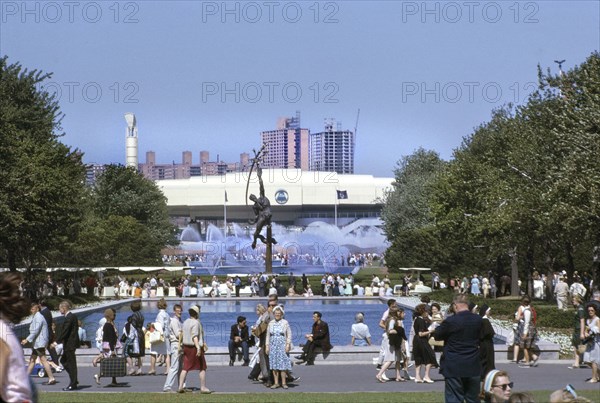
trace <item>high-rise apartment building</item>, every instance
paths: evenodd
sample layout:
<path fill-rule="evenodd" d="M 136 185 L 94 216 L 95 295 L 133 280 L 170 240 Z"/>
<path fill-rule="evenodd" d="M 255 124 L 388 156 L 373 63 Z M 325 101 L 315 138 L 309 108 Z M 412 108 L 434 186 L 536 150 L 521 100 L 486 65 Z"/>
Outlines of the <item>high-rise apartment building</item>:
<path fill-rule="evenodd" d="M 323 132 L 310 134 L 310 171 L 317 171 L 336 172 L 340 174 L 354 174 L 354 133 L 349 130 L 341 130 L 341 124 L 336 124 L 335 119 L 327 119 L 325 123 L 325 128 Z"/>
<path fill-rule="evenodd" d="M 303 129 L 300 125 L 300 112 L 296 112 L 296 117 L 286 118 L 280 118 L 277 123 L 277 128 L 274 130 L 264 131 L 261 133 L 262 143 L 267 144 L 266 149 L 266 154 L 262 166 L 276 168 L 298 168 L 304 170 L 309 170 L 309 129 Z"/>
<path fill-rule="evenodd" d="M 200 151 L 200 164 L 193 164 L 191 151 L 186 151 L 182 152 L 182 162 L 178 163 L 156 164 L 156 155 L 154 151 L 148 151 L 146 154 L 146 162 L 139 164 L 138 169 L 147 179 L 154 180 L 181 179 L 185 179 L 192 176 L 213 175 L 223 175 L 227 173 L 246 171 L 249 167 L 249 153 L 240 153 L 240 162 L 226 162 L 220 161 L 217 155 L 217 161 L 210 161 L 209 151 Z"/>

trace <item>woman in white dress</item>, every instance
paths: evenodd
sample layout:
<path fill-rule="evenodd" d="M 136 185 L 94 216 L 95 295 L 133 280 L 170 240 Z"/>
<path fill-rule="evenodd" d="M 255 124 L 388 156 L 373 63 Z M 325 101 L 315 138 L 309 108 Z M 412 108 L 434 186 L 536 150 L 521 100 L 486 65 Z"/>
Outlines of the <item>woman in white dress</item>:
<path fill-rule="evenodd" d="M 401 376 L 401 367 L 404 357 L 403 350 L 406 337 L 404 330 L 401 324 L 401 315 L 400 310 L 396 305 L 392 305 L 389 309 L 389 314 L 386 323 L 386 332 L 388 336 L 387 344 L 385 349 L 384 362 L 376 377 L 377 380 L 382 383 L 386 382 L 383 376 L 388 368 L 393 364 L 395 364 L 396 374 L 396 382 L 402 382 L 407 380 Z"/>
<path fill-rule="evenodd" d="M 166 311 L 167 304 L 164 298 L 161 298 L 158 302 L 157 306 L 159 310 L 154 323 L 155 331 L 160 333 L 162 341 L 158 341 L 150 343 L 150 352 L 151 356 L 150 369 L 148 373 L 150 375 L 156 375 L 156 364 L 159 356 L 165 356 L 166 368 L 165 373 L 168 373 L 170 366 L 170 354 L 167 353 L 170 349 L 169 339 L 170 319 Z"/>
<path fill-rule="evenodd" d="M 591 383 L 596 383 L 600 381 L 598 370 L 598 366 L 600 363 L 600 319 L 594 305 L 590 304 L 587 306 L 588 318 L 586 321 L 586 327 L 584 335 L 588 340 L 586 350 L 584 353 L 583 359 L 584 363 L 592 364 L 592 378 L 586 382 Z"/>

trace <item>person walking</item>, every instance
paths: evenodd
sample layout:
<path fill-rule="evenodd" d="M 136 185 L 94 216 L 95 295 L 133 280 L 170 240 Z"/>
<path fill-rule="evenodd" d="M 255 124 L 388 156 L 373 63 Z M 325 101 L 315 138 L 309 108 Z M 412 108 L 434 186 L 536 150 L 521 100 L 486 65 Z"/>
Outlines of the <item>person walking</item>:
<path fill-rule="evenodd" d="M 170 318 L 166 311 L 167 304 L 164 298 L 161 298 L 157 304 L 158 312 L 154 324 L 155 328 L 160 332 L 162 336 L 157 342 L 151 343 L 151 358 L 150 369 L 148 373 L 150 375 L 156 374 L 156 370 L 157 358 L 160 356 L 166 357 L 165 360 L 166 366 L 165 375 L 169 372 L 170 362 L 170 346 L 169 342 L 170 330 Z"/>
<path fill-rule="evenodd" d="M 429 328 L 428 319 L 428 314 L 426 304 L 420 304 L 415 307 L 413 316 L 415 317 L 413 324 L 414 334 L 412 346 L 415 363 L 415 383 L 431 383 L 435 382 L 430 378 L 430 371 L 432 367 L 437 365 L 435 354 L 429 342 L 432 332 Z M 424 376 L 422 378 L 420 370 L 423 365 L 425 368 Z"/>
<path fill-rule="evenodd" d="M 572 302 L 575 309 L 574 320 L 574 328 L 572 336 L 572 344 L 574 348 L 574 361 L 572 365 L 567 368 L 572 369 L 576 369 L 580 367 L 581 360 L 580 359 L 582 354 L 580 354 L 579 349 L 581 345 L 583 337 L 585 327 L 585 323 L 586 315 L 585 308 L 583 302 L 583 298 L 579 295 L 574 295 L 572 298 Z"/>
<path fill-rule="evenodd" d="M 53 320 L 52 313 L 49 308 L 47 304 L 47 300 L 43 297 L 39 302 L 40 308 L 40 312 L 46 321 L 48 330 L 48 343 L 46 347 L 48 354 L 52 360 L 49 362 L 52 367 L 55 368 L 56 372 L 62 372 L 64 368 L 59 365 L 59 359 L 56 350 L 53 346 L 56 336 L 54 330 L 55 325 Z"/>
<path fill-rule="evenodd" d="M 461 403 L 465 401 L 469 403 L 479 403 L 480 374 L 481 370 L 479 351 L 479 342 L 482 325 L 482 318 L 478 315 L 471 313 L 468 308 L 469 301 L 466 295 L 460 294 L 453 298 L 453 309 L 455 314 L 446 318 L 433 332 L 434 339 L 444 341 L 443 354 L 441 360 L 441 372 L 445 379 L 445 401 L 449 403 Z"/>
<path fill-rule="evenodd" d="M 388 337 L 386 326 L 387 318 L 389 314 L 389 310 L 391 307 L 396 305 L 396 300 L 391 298 L 386 301 L 387 303 L 388 309 L 384 312 L 380 320 L 379 325 L 380 328 L 384 329 L 382 336 L 382 340 L 379 353 L 377 362 L 376 369 L 380 370 L 383 364 L 387 349 L 387 345 Z M 384 380 L 388 380 L 385 373 L 381 376 Z"/>
<path fill-rule="evenodd" d="M 403 355 L 402 351 L 406 337 L 404 329 L 399 322 L 401 321 L 401 312 L 397 305 L 393 305 L 389 310 L 388 316 L 386 320 L 386 333 L 388 333 L 386 350 L 383 364 L 376 377 L 379 382 L 383 383 L 387 381 L 383 376 L 388 368 L 395 363 L 396 375 L 395 381 L 399 382 L 407 380 L 401 376 L 401 364 L 403 361 Z"/>
<path fill-rule="evenodd" d="M 539 356 L 535 355 L 531 350 L 537 339 L 537 330 L 536 326 L 537 316 L 533 307 L 530 305 L 531 301 L 529 295 L 524 295 L 521 300 L 521 313 L 518 320 L 517 333 L 519 336 L 519 348 L 523 349 L 524 357 L 524 362 L 519 366 L 522 368 L 537 367 L 539 358 Z"/>
<path fill-rule="evenodd" d="M 130 376 L 134 376 L 135 372 L 133 360 L 139 353 L 140 345 L 139 347 L 138 341 L 139 339 L 135 328 L 132 323 L 133 319 L 132 314 L 127 318 L 127 322 L 124 327 L 122 333 L 125 337 L 125 341 L 123 347 L 123 354 L 126 358 L 129 369 L 128 374 Z"/>
<path fill-rule="evenodd" d="M 71 303 L 67 300 L 63 300 L 59 305 L 59 312 L 65 317 L 60 334 L 58 335 L 54 345 L 55 348 L 57 344 L 63 344 L 63 353 L 61 359 L 61 363 L 69 375 L 70 381 L 69 385 L 62 390 L 65 391 L 73 391 L 78 389 L 78 375 L 76 355 L 76 350 L 80 344 L 78 334 L 78 320 L 75 314 L 71 312 Z"/>
<path fill-rule="evenodd" d="M 569 288 L 562 275 L 558 278 L 558 282 L 555 286 L 554 290 L 554 294 L 556 298 L 558 309 L 563 310 L 567 310 L 567 305 L 569 290 Z"/>
<path fill-rule="evenodd" d="M 115 324 L 115 319 L 116 315 L 114 310 L 109 308 L 105 310 L 104 317 L 106 320 L 103 326 L 102 333 L 102 360 L 116 355 L 116 351 L 118 339 L 117 330 Z M 113 375 L 110 386 L 118 386 L 117 379 Z M 97 385 L 100 385 L 100 374 L 94 374 L 94 378 Z"/>
<path fill-rule="evenodd" d="M 600 382 L 600 377 L 598 371 L 598 367 L 600 364 L 600 319 L 598 316 L 598 312 L 593 304 L 588 304 L 586 309 L 588 313 L 588 319 L 586 319 L 586 328 L 584 335 L 588 340 L 586 350 L 584 353 L 583 358 L 584 362 L 590 364 L 592 368 L 592 378 L 586 382 L 591 383 L 595 383 Z"/>
<path fill-rule="evenodd" d="M 142 306 L 140 300 L 136 300 L 131 303 L 130 308 L 133 313 L 132 316 L 132 320 L 131 324 L 135 329 L 138 337 L 138 341 L 137 345 L 139 346 L 137 353 L 132 353 L 129 355 L 137 360 L 135 360 L 137 369 L 131 374 L 137 376 L 142 375 L 142 367 L 143 363 L 142 360 L 145 355 L 145 334 L 143 330 L 144 324 L 144 316 L 140 311 Z"/>
<path fill-rule="evenodd" d="M 291 349 L 292 337 L 292 332 L 288 322 L 284 318 L 285 312 L 281 306 L 276 306 L 273 310 L 274 319 L 270 321 L 267 331 L 265 348 L 269 358 L 269 364 L 273 374 L 273 383 L 270 389 L 275 389 L 281 387 L 288 390 L 286 371 L 291 371 L 291 362 L 288 354 Z M 279 382 L 281 373 L 281 384 Z"/>
<path fill-rule="evenodd" d="M 175 304 L 173 308 L 174 313 L 170 320 L 170 365 L 166 380 L 163 388 L 163 392 L 171 392 L 174 385 L 176 383 L 181 372 L 183 361 L 181 357 L 183 350 L 181 346 L 182 336 L 182 326 L 183 324 L 181 320 L 182 308 L 181 304 Z"/>
<path fill-rule="evenodd" d="M 53 385 L 57 383 L 45 354 L 49 338 L 47 325 L 46 321 L 40 312 L 40 306 L 36 303 L 32 303 L 30 310 L 33 317 L 30 324 L 29 331 L 30 333 L 27 338 L 22 340 L 21 344 L 24 345 L 28 343 L 32 343 L 32 352 L 27 371 L 28 376 L 31 373 L 35 365 L 36 360 L 39 359 L 49 379 L 44 385 Z"/>
<path fill-rule="evenodd" d="M 485 377 L 490 371 L 495 369 L 495 353 L 493 339 L 495 332 L 488 317 L 492 309 L 487 304 L 483 304 L 479 311 L 479 314 L 482 318 L 482 329 L 480 341 L 480 355 L 482 371 L 481 372 L 481 378 L 485 380 Z"/>
<path fill-rule="evenodd" d="M 179 386 L 178 393 L 185 393 L 184 385 L 189 371 L 198 370 L 200 383 L 200 393 L 205 394 L 209 394 L 213 392 L 206 387 L 206 371 L 207 367 L 204 353 L 205 345 L 203 328 L 199 319 L 201 309 L 199 305 L 193 305 L 188 312 L 190 316 L 183 324 L 182 328 L 183 358 L 183 367 L 179 379 Z"/>
<path fill-rule="evenodd" d="M 21 345 L 12 328 L 12 324 L 18 324 L 29 312 L 29 304 L 27 299 L 22 296 L 19 287 L 22 281 L 21 274 L 10 272 L 8 273 L 0 273 L 0 400 L 7 402 L 31 402 L 35 400 L 34 391 L 32 387 L 24 365 L 24 357 Z"/>

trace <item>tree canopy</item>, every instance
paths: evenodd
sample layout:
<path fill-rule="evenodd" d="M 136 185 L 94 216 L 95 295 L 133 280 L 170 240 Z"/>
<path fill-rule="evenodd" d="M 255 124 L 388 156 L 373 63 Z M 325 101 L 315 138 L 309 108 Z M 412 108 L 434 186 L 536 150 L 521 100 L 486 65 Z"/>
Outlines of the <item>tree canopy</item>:
<path fill-rule="evenodd" d="M 46 265 L 52 252 L 77 235 L 77 225 L 81 217 L 81 202 L 84 192 L 85 168 L 81 160 L 81 153 L 61 143 L 60 111 L 57 101 L 45 91 L 38 90 L 39 84 L 51 76 L 35 70 L 29 72 L 18 64 L 9 65 L 6 57 L 0 59 L 0 244 L 0 259 L 12 270 L 16 270 L 17 266 L 30 268 Z"/>
<path fill-rule="evenodd" d="M 18 64 L 9 65 L 6 57 L 0 59 L 0 171 L 0 265 L 15 270 L 19 267 L 42 268 L 59 266 L 128 265 L 161 265 L 160 251 L 164 246 L 176 243 L 175 229 L 169 222 L 165 197 L 153 182 L 147 180 L 134 169 L 109 165 L 93 189 L 85 187 L 85 166 L 82 162 L 82 153 L 67 146 L 60 141 L 62 135 L 60 123 L 62 117 L 57 100 L 42 89 L 42 83 L 52 76 L 35 70 L 29 72 Z"/>
<path fill-rule="evenodd" d="M 399 252 L 406 260 L 412 248 L 431 262 L 419 262 L 445 272 L 504 271 L 510 261 L 514 275 L 517 265 L 526 268 L 516 273 L 528 279 L 534 269 L 546 271 L 564 269 L 569 273 L 597 268 L 600 245 L 600 165 L 598 161 L 600 150 L 600 56 L 596 51 L 585 62 L 564 74 L 553 75 L 538 68 L 539 86 L 524 105 L 508 105 L 493 112 L 491 120 L 477 127 L 454 152 L 453 157 L 427 184 L 425 193 L 422 187 L 405 185 L 402 178 L 411 172 L 403 168 L 406 162 L 422 158 L 422 149 L 400 161 L 393 193 L 387 197 L 383 217 L 392 246 L 387 254 L 392 257 Z M 410 236 L 415 233 L 426 236 L 416 249 Z M 414 184 L 419 176 L 413 174 Z"/>
<path fill-rule="evenodd" d="M 105 266 L 161 265 L 160 251 L 164 246 L 178 243 L 175 238 L 176 229 L 169 221 L 165 196 L 152 181 L 145 178 L 134 169 L 110 164 L 89 193 L 89 209 L 83 224 L 79 241 L 74 246 L 79 264 Z"/>

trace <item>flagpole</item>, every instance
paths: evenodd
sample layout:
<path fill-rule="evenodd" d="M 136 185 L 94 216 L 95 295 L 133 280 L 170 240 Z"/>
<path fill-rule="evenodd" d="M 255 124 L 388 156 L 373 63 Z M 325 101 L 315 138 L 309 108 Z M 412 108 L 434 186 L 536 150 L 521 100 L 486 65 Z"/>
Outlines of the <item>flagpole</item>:
<path fill-rule="evenodd" d="M 227 193 L 225 189 L 224 200 L 224 235 L 225 239 L 227 236 L 227 208 L 226 210 L 227 204 Z"/>
<path fill-rule="evenodd" d="M 338 192 L 337 188 L 336 188 L 334 208 L 335 213 L 334 214 L 334 223 L 337 229 L 338 224 L 337 209 L 339 200 L 338 199 Z"/>

